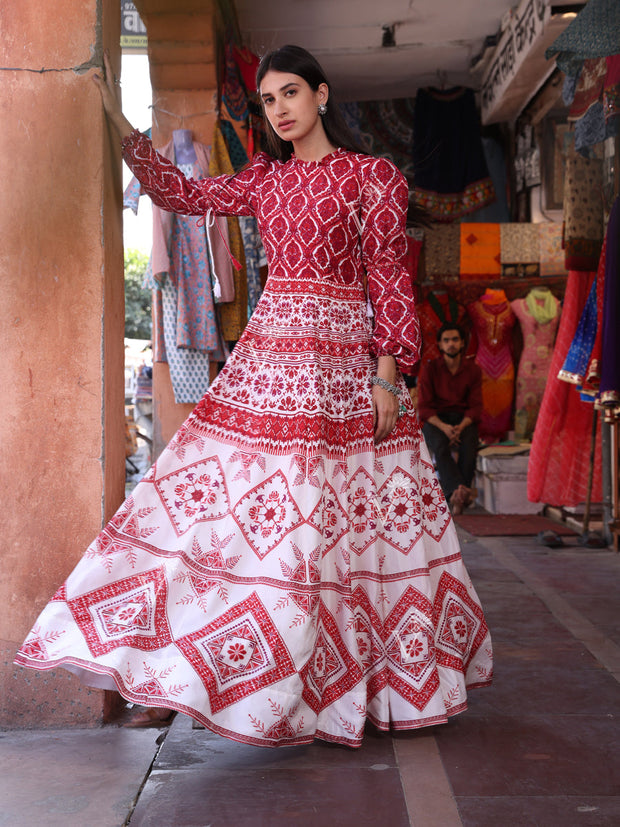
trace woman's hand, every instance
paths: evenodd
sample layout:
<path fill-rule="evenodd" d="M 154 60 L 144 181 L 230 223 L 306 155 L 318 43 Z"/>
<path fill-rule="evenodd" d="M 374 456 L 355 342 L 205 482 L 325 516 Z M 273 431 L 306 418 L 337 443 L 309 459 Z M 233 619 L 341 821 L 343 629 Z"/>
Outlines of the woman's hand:
<path fill-rule="evenodd" d="M 377 385 L 372 385 L 372 396 L 374 416 L 374 439 L 377 444 L 389 435 L 396 425 L 399 417 L 400 407 L 400 399 L 391 392 Z M 392 356 L 383 355 L 378 358 L 376 375 L 395 386 L 397 373 L 396 362 Z"/>
<path fill-rule="evenodd" d="M 399 417 L 399 400 L 394 394 L 377 385 L 373 385 L 372 390 L 372 397 L 374 413 L 374 439 L 375 443 L 379 443 L 389 435 L 396 425 Z"/>
<path fill-rule="evenodd" d="M 120 101 L 120 83 L 118 83 L 111 66 L 109 55 L 106 49 L 104 56 L 105 78 L 96 73 L 92 76 L 93 80 L 100 92 L 104 108 L 109 120 L 114 126 L 121 137 L 127 137 L 133 130 L 132 125 L 123 114 Z"/>

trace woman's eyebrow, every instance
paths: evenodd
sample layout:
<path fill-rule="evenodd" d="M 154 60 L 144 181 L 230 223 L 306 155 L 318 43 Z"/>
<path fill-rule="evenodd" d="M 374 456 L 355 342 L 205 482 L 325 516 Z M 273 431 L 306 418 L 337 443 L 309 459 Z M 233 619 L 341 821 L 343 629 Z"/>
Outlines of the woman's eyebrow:
<path fill-rule="evenodd" d="M 296 87 L 300 85 L 295 82 L 291 82 L 287 84 L 286 84 L 278 90 L 278 91 L 282 92 L 286 90 L 291 87 Z M 274 93 L 268 92 L 264 92 L 266 93 L 262 93 L 261 97 L 265 98 L 273 94 Z"/>

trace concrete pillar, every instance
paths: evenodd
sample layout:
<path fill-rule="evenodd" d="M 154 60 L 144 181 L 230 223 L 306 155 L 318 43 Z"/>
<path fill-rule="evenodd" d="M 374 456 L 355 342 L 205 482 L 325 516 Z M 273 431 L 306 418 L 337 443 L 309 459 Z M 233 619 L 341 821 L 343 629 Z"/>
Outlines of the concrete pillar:
<path fill-rule="evenodd" d="M 120 152 L 104 121 L 98 91 L 90 79 L 92 69 L 101 65 L 104 44 L 120 68 L 120 14 L 118 0 L 60 0 L 48 4 L 32 0 L 4 0 L 2 7 L 0 110 L 2 117 L 0 167 L 3 196 L 0 202 L 0 297 L 3 323 L 0 327 L 0 385 L 2 389 L 0 499 L 2 503 L 0 612 L 0 726 L 53 726 L 94 724 L 103 720 L 110 695 L 86 688 L 66 671 L 38 672 L 12 667 L 13 656 L 40 611 L 77 562 L 89 542 L 122 501 L 124 492 L 123 329 L 124 321 Z"/>

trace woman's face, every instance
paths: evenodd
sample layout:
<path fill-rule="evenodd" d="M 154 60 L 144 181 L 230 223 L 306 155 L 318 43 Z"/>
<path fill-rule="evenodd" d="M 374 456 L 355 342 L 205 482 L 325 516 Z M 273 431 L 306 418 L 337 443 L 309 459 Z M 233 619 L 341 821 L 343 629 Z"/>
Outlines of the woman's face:
<path fill-rule="evenodd" d="M 327 102 L 328 86 L 322 83 L 316 93 L 300 75 L 269 70 L 265 75 L 260 85 L 260 93 L 267 118 L 273 129 L 280 138 L 287 141 L 300 141 L 313 134 L 315 130 L 323 130 L 318 113 L 318 104 Z"/>

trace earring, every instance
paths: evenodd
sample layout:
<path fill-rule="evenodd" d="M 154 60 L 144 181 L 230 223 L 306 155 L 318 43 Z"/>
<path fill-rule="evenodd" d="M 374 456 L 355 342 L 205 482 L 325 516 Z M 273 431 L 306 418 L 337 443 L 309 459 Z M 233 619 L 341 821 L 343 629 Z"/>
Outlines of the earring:
<path fill-rule="evenodd" d="M 318 113 L 320 116 L 324 116 L 326 114 L 327 110 L 327 105 L 324 103 L 320 103 L 318 106 Z"/>

